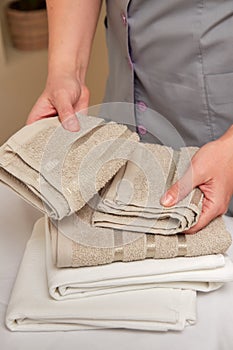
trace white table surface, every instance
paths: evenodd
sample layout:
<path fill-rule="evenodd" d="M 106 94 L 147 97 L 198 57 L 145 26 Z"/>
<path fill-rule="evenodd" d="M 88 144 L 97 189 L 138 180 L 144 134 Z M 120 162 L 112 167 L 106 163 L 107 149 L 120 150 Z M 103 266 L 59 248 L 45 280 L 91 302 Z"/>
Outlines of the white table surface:
<path fill-rule="evenodd" d="M 100 330 L 90 331 L 39 333 L 18 333 L 10 332 L 5 326 L 5 313 L 20 262 L 22 258 L 26 243 L 31 234 L 33 225 L 37 219 L 42 215 L 23 201 L 11 191 L 4 186 L 0 184 L 0 350 L 27 350 L 31 349 L 36 350 L 58 350 L 69 349 L 86 350 L 101 349 L 120 350 L 143 349 L 166 350 L 233 350 L 233 283 L 229 283 L 217 291 L 205 294 L 200 292 L 198 295 L 198 320 L 196 325 L 188 327 L 182 332 L 171 332 L 165 333 L 138 331 L 118 330 Z M 227 226 L 233 236 L 233 218 L 226 217 Z M 227 252 L 233 258 L 233 246 Z"/>

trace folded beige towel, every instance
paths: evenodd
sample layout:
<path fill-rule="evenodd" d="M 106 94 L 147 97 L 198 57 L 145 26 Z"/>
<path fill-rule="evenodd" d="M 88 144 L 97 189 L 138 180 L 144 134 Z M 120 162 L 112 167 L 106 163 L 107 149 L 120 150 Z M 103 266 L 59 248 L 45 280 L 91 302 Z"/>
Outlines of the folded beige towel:
<path fill-rule="evenodd" d="M 76 299 L 129 291 L 162 288 L 188 289 L 195 291 L 209 292 L 218 289 L 225 283 L 233 280 L 233 264 L 227 255 L 217 254 L 194 257 L 178 257 L 166 259 L 150 259 L 128 262 L 117 262 L 110 264 L 95 266 L 90 266 L 79 268 L 68 267 L 64 268 L 59 268 L 55 266 L 52 259 L 51 242 L 51 235 L 44 222 L 40 222 L 40 230 L 45 231 L 46 239 L 45 245 L 46 253 L 46 271 L 49 293 L 51 297 L 57 300 Z"/>
<path fill-rule="evenodd" d="M 231 235 L 226 229 L 223 218 L 219 217 L 212 221 L 207 227 L 192 235 L 188 234 L 163 235 L 145 234 L 106 228 L 98 228 L 91 226 L 91 219 L 95 204 L 98 200 L 96 195 L 91 201 L 87 204 L 77 213 L 58 222 L 47 218 L 47 228 L 51 235 L 53 258 L 54 264 L 58 267 L 73 267 L 90 266 L 108 264 L 117 261 L 131 261 L 142 260 L 148 258 L 171 258 L 181 256 L 189 257 L 222 253 L 226 252 L 231 243 Z"/>
<path fill-rule="evenodd" d="M 191 158 L 199 148 L 191 147 L 184 147 L 177 151 L 173 150 L 172 148 L 155 144 L 139 143 L 132 154 L 130 159 L 119 171 L 110 183 L 102 190 L 101 199 L 93 215 L 92 222 L 95 227 L 107 227 L 138 232 L 167 235 L 179 233 L 193 226 L 198 220 L 201 211 L 203 194 L 197 187 L 184 199 L 174 206 L 169 208 L 163 207 L 160 203 L 160 199 L 163 194 L 176 180 L 182 176 L 188 167 Z"/>
<path fill-rule="evenodd" d="M 106 123 L 104 119 L 90 116 L 78 115 L 81 128 L 78 132 L 70 132 L 62 128 L 57 117 L 43 119 L 21 129 L 6 142 L 0 149 L 0 180 L 9 186 L 31 204 L 53 218 L 60 219 L 78 210 L 113 177 L 120 168 L 124 165 L 139 139 L 137 134 L 130 131 L 126 126 L 112 122 Z"/>

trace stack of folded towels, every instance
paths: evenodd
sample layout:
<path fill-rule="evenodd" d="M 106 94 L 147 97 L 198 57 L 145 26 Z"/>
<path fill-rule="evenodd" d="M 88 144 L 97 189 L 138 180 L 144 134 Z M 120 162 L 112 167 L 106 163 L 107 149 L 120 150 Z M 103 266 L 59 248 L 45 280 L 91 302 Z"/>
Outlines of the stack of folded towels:
<path fill-rule="evenodd" d="M 56 117 L 44 119 L 21 129 L 0 147 L 0 180 L 45 214 L 36 224 L 26 248 L 7 310 L 6 325 L 11 331 L 41 331 L 122 328 L 158 331 L 183 330 L 186 325 L 196 324 L 196 291 L 208 292 L 218 289 L 226 282 L 233 280 L 233 264 L 225 253 L 231 244 L 231 237 L 226 228 L 222 217 L 218 217 L 198 233 L 191 235 L 181 233 L 197 223 L 202 207 L 203 193 L 197 188 L 176 205 L 167 209 L 160 205 L 160 197 L 184 172 L 197 148 L 185 147 L 177 151 L 169 147 L 139 142 L 138 136 L 124 125 L 106 121 L 101 118 L 79 115 L 80 131 L 73 133 L 64 130 Z"/>

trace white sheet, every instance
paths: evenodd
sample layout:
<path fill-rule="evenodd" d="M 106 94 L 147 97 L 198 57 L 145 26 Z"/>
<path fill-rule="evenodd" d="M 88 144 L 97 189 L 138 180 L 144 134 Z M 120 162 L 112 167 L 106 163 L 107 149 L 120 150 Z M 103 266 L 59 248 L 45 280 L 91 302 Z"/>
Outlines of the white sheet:
<path fill-rule="evenodd" d="M 116 330 L 81 331 L 68 333 L 58 332 L 49 334 L 47 333 L 12 333 L 7 330 L 4 324 L 5 313 L 10 294 L 11 289 L 14 283 L 20 261 L 22 257 L 26 242 L 30 236 L 33 224 L 40 214 L 31 208 L 15 195 L 4 187 L 0 186 L 0 199 L 1 204 L 0 217 L 0 326 L 0 346 L 1 350 L 29 350 L 54 349 L 59 350 L 71 347 L 80 348 L 87 350 L 92 349 L 109 349 L 113 350 L 118 349 L 126 350 L 148 348 L 153 348 L 161 350 L 166 350 L 170 348 L 174 350 L 181 350 L 185 349 L 194 350 L 198 349 L 203 350 L 209 349 L 214 350 L 229 350 L 233 348 L 233 335 L 232 331 L 233 317 L 233 283 L 229 283 L 218 291 L 211 294 L 199 293 L 198 302 L 198 323 L 193 327 L 187 327 L 183 333 L 171 332 L 170 334 Z M 233 234 L 233 218 L 226 218 L 226 223 Z M 233 258 L 233 248 L 231 247 L 228 254 Z"/>
<path fill-rule="evenodd" d="M 194 324 L 196 321 L 196 292 L 191 290 L 187 290 L 168 288 L 157 288 L 128 291 L 121 293 L 113 293 L 103 294 L 97 297 L 93 296 L 81 299 L 80 298 L 67 300 L 58 302 L 49 296 L 46 270 L 45 263 L 45 241 L 44 222 L 43 218 L 35 223 L 31 238 L 28 242 L 12 293 L 6 317 L 6 323 L 9 329 L 13 331 L 37 331 L 78 330 L 98 328 L 123 328 L 154 331 L 183 330 L 185 326 Z"/>

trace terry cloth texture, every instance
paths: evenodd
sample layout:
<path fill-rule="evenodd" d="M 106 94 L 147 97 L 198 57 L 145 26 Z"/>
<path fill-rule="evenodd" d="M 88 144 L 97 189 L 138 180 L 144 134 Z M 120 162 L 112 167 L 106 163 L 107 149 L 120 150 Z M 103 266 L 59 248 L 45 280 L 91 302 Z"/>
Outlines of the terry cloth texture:
<path fill-rule="evenodd" d="M 131 156 L 130 160 L 122 167 L 110 183 L 103 190 L 101 194 L 101 199 L 93 216 L 92 222 L 97 227 L 108 227 L 136 232 L 168 235 L 182 232 L 197 223 L 202 206 L 202 201 L 203 195 L 200 190 L 196 188 L 180 202 L 172 207 L 165 207 L 160 204 L 160 199 L 166 190 L 184 174 L 190 163 L 191 158 L 199 148 L 191 147 L 183 147 L 178 152 L 169 147 L 163 146 L 157 144 L 139 143 Z M 190 176 L 190 184 L 192 179 Z"/>
<path fill-rule="evenodd" d="M 225 282 L 233 280 L 233 264 L 227 256 L 220 254 L 186 258 L 182 257 L 167 259 L 150 259 L 142 261 L 130 262 L 114 262 L 116 263 L 100 266 L 76 268 L 57 268 L 54 263 L 52 257 L 51 236 L 46 228 L 46 268 L 49 292 L 54 299 L 61 300 L 93 296 L 97 296 L 105 294 L 162 287 L 167 288 L 189 289 L 206 292 L 218 289 Z M 42 219 L 39 224 L 41 232 L 45 229 Z"/>
<path fill-rule="evenodd" d="M 128 291 L 78 299 L 59 301 L 53 299 L 48 292 L 48 286 L 46 273 L 45 256 L 45 244 L 44 221 L 36 224 L 32 236 L 27 245 L 25 252 L 18 274 L 8 307 L 6 318 L 6 324 L 9 329 L 13 331 L 64 331 L 90 329 L 117 328 L 123 328 L 156 331 L 183 330 L 185 326 L 196 323 L 196 292 L 192 290 L 187 290 L 168 288 L 154 288 Z"/>
<path fill-rule="evenodd" d="M 104 119 L 95 117 L 78 115 L 81 128 L 78 132 L 69 132 L 62 127 L 57 117 L 43 119 L 32 124 L 24 127 L 11 137 L 0 149 L 0 180 L 11 188 L 31 204 L 52 218 L 60 219 L 71 214 L 84 206 L 86 202 L 106 184 L 126 162 L 128 157 L 135 147 L 139 138 L 137 134 L 130 131 L 126 126 L 111 122 L 106 123 Z"/>
<path fill-rule="evenodd" d="M 126 262 L 151 258 L 155 259 L 172 258 L 179 256 L 186 256 L 186 257 L 225 253 L 231 244 L 232 240 L 230 234 L 227 230 L 222 216 L 215 219 L 204 228 L 195 234 L 186 234 L 164 235 L 133 232 L 107 228 L 95 227 L 91 226 L 91 218 L 98 199 L 96 194 L 80 211 L 58 222 L 53 220 L 46 219 L 46 230 L 50 233 L 52 249 L 53 260 L 57 267 L 73 267 L 92 266 L 104 264 L 109 264 L 118 261 L 122 261 Z"/>

